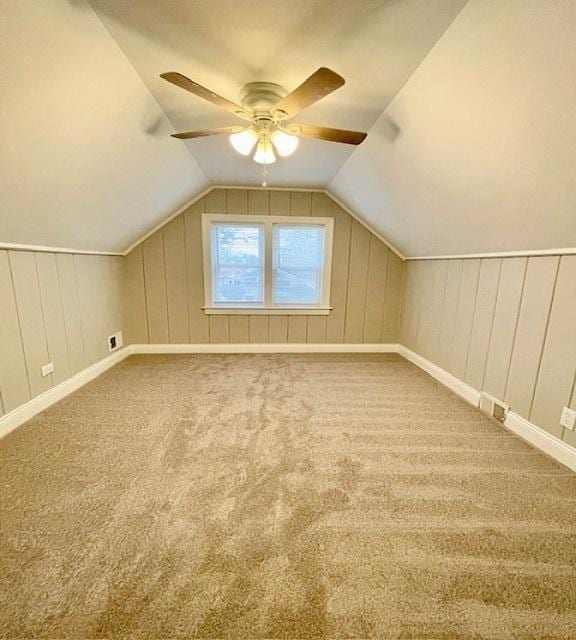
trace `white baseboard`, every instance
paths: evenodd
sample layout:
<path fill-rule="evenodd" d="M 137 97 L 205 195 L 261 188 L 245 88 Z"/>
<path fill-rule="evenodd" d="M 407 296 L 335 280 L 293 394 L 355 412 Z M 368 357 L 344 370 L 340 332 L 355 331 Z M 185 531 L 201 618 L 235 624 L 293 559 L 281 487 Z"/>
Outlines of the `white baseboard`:
<path fill-rule="evenodd" d="M 548 433 L 539 427 L 510 410 L 504 422 L 504 426 L 556 460 L 576 472 L 576 449 Z M 481 392 L 463 382 L 448 372 L 407 348 L 399 344 L 398 353 L 466 400 L 477 408 L 480 403 Z"/>
<path fill-rule="evenodd" d="M 478 407 L 480 402 L 480 392 L 457 378 L 445 370 L 407 348 L 399 344 L 398 352 L 399 354 L 423 370 L 474 406 Z"/>
<path fill-rule="evenodd" d="M 556 460 L 576 472 L 576 448 L 573 447 L 553 436 L 517 414 L 509 411 L 503 425 Z"/>
<path fill-rule="evenodd" d="M 316 344 L 300 343 L 240 343 L 236 344 L 137 344 L 131 345 L 133 354 L 182 354 L 205 353 L 213 354 L 224 353 L 351 353 L 396 353 L 398 349 L 398 344 L 352 344 L 320 343 Z"/>
<path fill-rule="evenodd" d="M 0 418 L 0 438 L 4 436 L 22 424 L 95 378 L 105 371 L 124 359 L 132 353 L 132 348 L 128 346 L 118 350 L 96 363 L 83 370 L 49 390 L 10 412 Z"/>
<path fill-rule="evenodd" d="M 405 358 L 426 372 L 474 406 L 478 407 L 481 393 L 460 380 L 448 372 L 402 345 L 394 344 L 326 344 L 282 343 L 247 344 L 135 344 L 122 348 L 18 408 L 0 417 L 0 438 L 31 418 L 92 380 L 132 354 L 255 353 L 398 353 Z M 576 449 L 555 437 L 513 412 L 508 412 L 504 426 L 569 468 L 576 471 Z"/>

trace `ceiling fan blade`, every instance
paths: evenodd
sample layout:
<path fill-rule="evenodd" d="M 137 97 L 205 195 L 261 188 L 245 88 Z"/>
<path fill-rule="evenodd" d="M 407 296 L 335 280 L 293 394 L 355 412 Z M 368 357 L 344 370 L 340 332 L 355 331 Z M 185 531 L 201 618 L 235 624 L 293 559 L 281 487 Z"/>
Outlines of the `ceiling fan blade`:
<path fill-rule="evenodd" d="M 251 116 L 242 107 L 232 102 L 195 82 L 183 75 L 177 72 L 168 72 L 160 74 L 160 77 L 175 85 L 192 93 L 226 110 L 231 112 L 239 117 L 250 120 Z"/>
<path fill-rule="evenodd" d="M 274 111 L 282 111 L 286 113 L 288 117 L 292 117 L 312 104 L 344 85 L 346 81 L 341 76 L 328 68 L 322 67 L 314 73 L 298 87 L 274 106 Z"/>
<path fill-rule="evenodd" d="M 240 126 L 231 126 L 227 127 L 199 130 L 187 132 L 172 134 L 172 137 L 179 139 L 190 139 L 215 135 L 230 134 L 238 132 L 244 130 L 244 127 Z"/>
<path fill-rule="evenodd" d="M 323 127 L 312 125 L 297 123 L 292 123 L 286 127 L 286 132 L 298 136 L 354 145 L 358 145 L 362 143 L 367 136 L 367 133 L 333 128 Z"/>

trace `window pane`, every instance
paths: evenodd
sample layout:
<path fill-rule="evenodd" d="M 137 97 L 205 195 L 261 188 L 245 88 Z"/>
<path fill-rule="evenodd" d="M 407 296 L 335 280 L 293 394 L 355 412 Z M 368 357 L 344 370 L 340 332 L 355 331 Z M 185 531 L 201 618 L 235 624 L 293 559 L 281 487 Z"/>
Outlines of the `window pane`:
<path fill-rule="evenodd" d="M 273 295 L 274 303 L 281 304 L 320 304 L 322 300 L 322 290 L 325 232 L 325 226 L 306 226 L 274 225 L 273 240 Z"/>
<path fill-rule="evenodd" d="M 262 225 L 248 225 L 219 223 L 212 225 L 212 258 L 213 278 L 212 282 L 214 303 L 230 302 L 235 303 L 263 303 L 263 289 L 264 231 Z"/>

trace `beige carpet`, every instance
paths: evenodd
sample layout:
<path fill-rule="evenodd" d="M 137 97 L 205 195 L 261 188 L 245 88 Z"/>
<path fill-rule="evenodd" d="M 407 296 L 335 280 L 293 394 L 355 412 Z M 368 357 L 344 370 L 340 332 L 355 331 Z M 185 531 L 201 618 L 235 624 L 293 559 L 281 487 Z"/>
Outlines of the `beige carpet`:
<path fill-rule="evenodd" d="M 354 355 L 134 356 L 0 441 L 0 638 L 297 638 L 541 639 L 576 638 L 576 476 L 483 416 L 398 356 Z"/>

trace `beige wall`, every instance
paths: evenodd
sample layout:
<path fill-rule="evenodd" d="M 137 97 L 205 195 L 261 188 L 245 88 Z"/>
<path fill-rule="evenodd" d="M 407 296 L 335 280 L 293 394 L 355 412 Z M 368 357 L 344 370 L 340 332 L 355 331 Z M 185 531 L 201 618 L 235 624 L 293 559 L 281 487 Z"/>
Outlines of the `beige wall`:
<path fill-rule="evenodd" d="M 475 388 L 485 391 L 510 405 L 513 411 L 576 447 L 576 432 L 565 430 L 558 424 L 563 405 L 576 407 L 576 255 L 559 256 L 419 261 L 406 262 L 405 294 L 402 318 L 401 343 Z"/>
<path fill-rule="evenodd" d="M 217 188 L 146 240 L 127 256 L 125 268 L 128 312 L 125 340 L 134 343 L 305 343 L 395 343 L 398 338 L 402 288 L 403 262 L 380 241 L 325 194 L 308 191 L 273 191 Z M 202 309 L 204 304 L 202 254 L 201 213 L 254 214 L 332 216 L 335 220 L 331 299 L 333 309 L 328 316 L 205 315 Z"/>
<path fill-rule="evenodd" d="M 108 355 L 107 336 L 122 329 L 121 258 L 117 257 L 0 250 L 0 415 L 11 411 Z M 50 362 L 55 364 L 55 373 L 41 377 L 41 367 Z"/>

